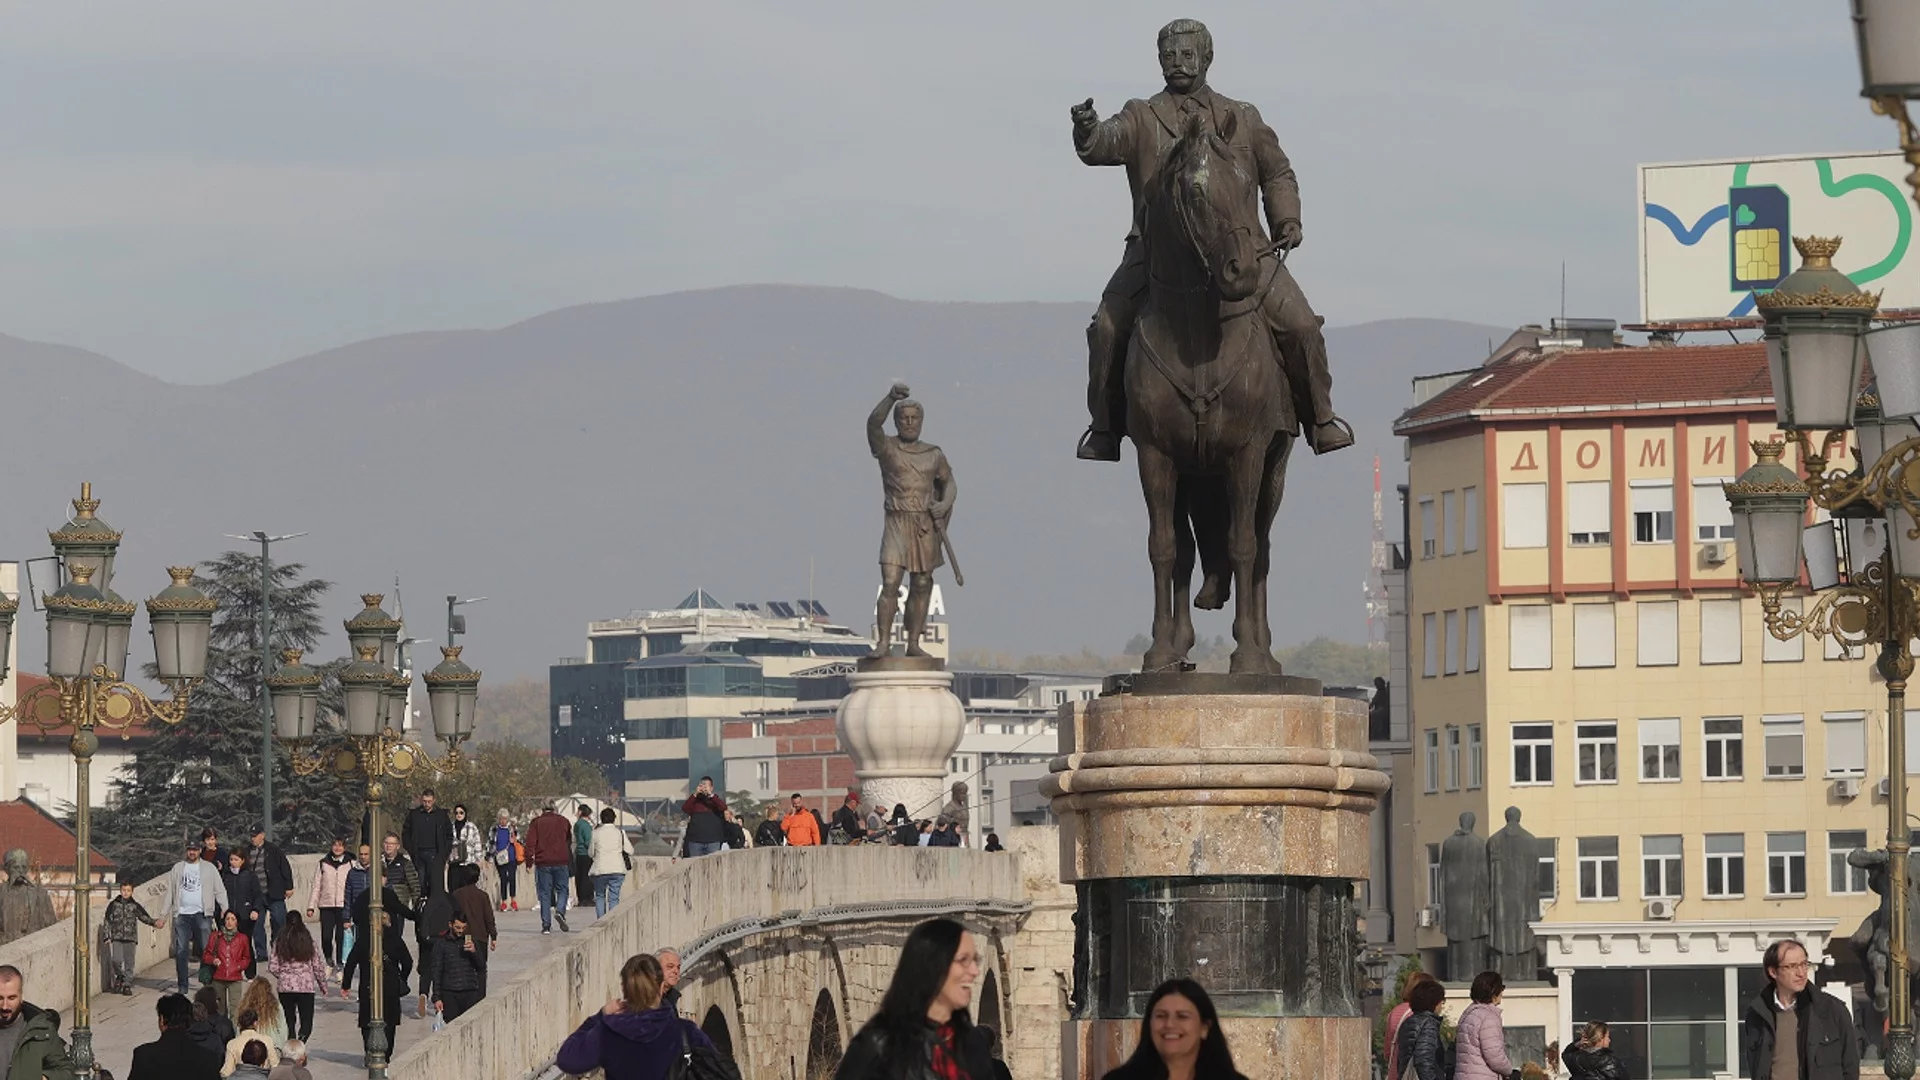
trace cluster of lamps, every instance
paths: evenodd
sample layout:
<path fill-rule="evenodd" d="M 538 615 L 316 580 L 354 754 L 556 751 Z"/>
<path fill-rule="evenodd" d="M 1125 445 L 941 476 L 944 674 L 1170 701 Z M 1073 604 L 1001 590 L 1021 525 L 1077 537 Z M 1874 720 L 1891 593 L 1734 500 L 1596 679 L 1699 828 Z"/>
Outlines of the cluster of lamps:
<path fill-rule="evenodd" d="M 90 484 L 83 484 L 69 520 L 49 533 L 60 585 L 39 601 L 46 614 L 48 679 L 21 697 L 12 708 L 0 706 L 0 722 L 12 720 L 50 732 L 72 729 L 69 745 L 76 767 L 73 945 L 75 998 L 71 1053 L 76 1073 L 93 1076 L 94 1060 L 90 1014 L 91 985 L 90 763 L 99 746 L 98 727 L 121 733 L 153 719 L 177 725 L 185 716 L 193 688 L 204 679 L 215 602 L 192 584 L 193 568 L 169 568 L 172 584 L 146 601 L 158 677 L 170 694 L 159 700 L 124 680 L 136 605 L 113 592 L 114 563 L 122 534 L 100 519 Z M 18 600 L 0 597 L 0 679 L 7 673 Z"/>
<path fill-rule="evenodd" d="M 1740 576 L 1758 594 L 1768 632 L 1782 641 L 1804 633 L 1854 647 L 1875 645 L 1888 696 L 1888 859 L 1889 1003 L 1884 1069 L 1890 1080 L 1911 1080 L 1915 1071 L 1912 983 L 1908 975 L 1908 868 L 1911 843 L 1905 779 L 1907 684 L 1914 671 L 1913 643 L 1920 638 L 1920 322 L 1890 320 L 1875 327 L 1879 296 L 1863 291 L 1832 265 L 1839 238 L 1795 239 L 1803 265 L 1755 303 L 1762 320 L 1779 425 L 1797 452 L 1801 473 L 1783 464 L 1787 442 L 1754 443 L 1756 462 L 1725 488 L 1732 511 Z M 1908 0 L 1852 0 L 1864 95 L 1878 112 L 1896 120 L 1916 202 L 1920 202 L 1920 140 L 1906 103 L 1920 97 L 1920 5 Z M 1813 595 L 1803 611 L 1785 601 L 1803 586 Z M 1844 459 L 1849 432 L 1854 433 L 1855 460 Z M 1870 362 L 1874 382 L 1862 388 L 1863 372 Z M 1822 521 L 1809 520 L 1814 507 L 1826 513 Z"/>
<path fill-rule="evenodd" d="M 356 657 L 338 675 L 343 701 L 340 728 L 320 732 L 318 720 L 322 673 L 302 663 L 301 649 L 284 650 L 280 667 L 266 679 L 277 737 L 288 745 L 293 771 L 301 776 L 325 772 L 364 778 L 369 843 L 377 851 L 369 870 L 369 915 L 377 924 L 384 894 L 382 858 L 377 854 L 383 833 L 380 810 L 386 778 L 403 778 L 422 768 L 444 773 L 458 767 L 461 743 L 472 735 L 480 674 L 460 660 L 461 646 L 442 647 L 443 660 L 423 676 L 436 736 L 448 749 L 440 759 L 405 734 L 411 681 L 400 656 L 402 622 L 381 609 L 382 594 L 364 594 L 362 610 L 343 624 Z M 367 983 L 370 1022 L 366 1030 L 366 1061 L 370 1080 L 386 1080 L 389 1049 L 384 1024 L 384 934 L 370 928 L 366 933 L 369 952 Z"/>

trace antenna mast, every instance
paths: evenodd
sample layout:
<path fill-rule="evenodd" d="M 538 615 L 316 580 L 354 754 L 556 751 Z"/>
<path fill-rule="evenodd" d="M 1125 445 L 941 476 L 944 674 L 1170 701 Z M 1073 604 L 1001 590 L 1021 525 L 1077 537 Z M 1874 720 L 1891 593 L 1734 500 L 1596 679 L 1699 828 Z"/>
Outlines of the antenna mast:
<path fill-rule="evenodd" d="M 1371 559 L 1365 590 L 1368 647 L 1370 651 L 1384 651 L 1387 647 L 1388 613 L 1388 596 L 1383 577 L 1391 567 L 1384 529 L 1382 502 L 1380 460 L 1376 453 L 1373 460 Z"/>

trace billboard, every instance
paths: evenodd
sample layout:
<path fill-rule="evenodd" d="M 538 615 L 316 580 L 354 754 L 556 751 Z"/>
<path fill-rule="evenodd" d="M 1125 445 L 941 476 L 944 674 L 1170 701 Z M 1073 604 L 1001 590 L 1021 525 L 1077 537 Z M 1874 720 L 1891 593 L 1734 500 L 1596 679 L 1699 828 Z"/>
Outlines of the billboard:
<path fill-rule="evenodd" d="M 1752 316 L 1754 291 L 1765 293 L 1799 265 L 1791 244 L 1792 236 L 1840 236 L 1846 240 L 1834 264 L 1864 289 L 1883 292 L 1882 309 L 1920 308 L 1920 257 L 1909 257 L 1915 219 L 1905 180 L 1910 168 L 1897 152 L 1656 164 L 1639 166 L 1641 318 L 1652 323 Z"/>

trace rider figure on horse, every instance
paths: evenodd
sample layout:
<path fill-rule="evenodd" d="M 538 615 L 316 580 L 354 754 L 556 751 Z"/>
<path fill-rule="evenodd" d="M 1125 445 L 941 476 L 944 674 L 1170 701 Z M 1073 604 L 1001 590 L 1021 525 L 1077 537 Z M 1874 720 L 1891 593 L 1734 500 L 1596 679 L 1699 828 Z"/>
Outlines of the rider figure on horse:
<path fill-rule="evenodd" d="M 1234 150 L 1261 188 L 1269 230 L 1278 251 L 1287 252 L 1301 244 L 1300 200 L 1294 172 L 1275 135 L 1253 105 L 1218 94 L 1205 81 L 1213 55 L 1210 31 L 1198 20 L 1179 19 L 1160 29 L 1157 49 L 1167 89 L 1147 101 L 1131 100 L 1114 116 L 1100 121 L 1090 100 L 1072 108 L 1074 142 L 1080 158 L 1089 165 L 1125 165 L 1133 200 L 1133 219 L 1121 264 L 1109 281 L 1088 332 L 1090 363 L 1088 402 L 1091 424 L 1076 453 L 1085 460 L 1118 461 L 1126 414 L 1122 375 L 1128 341 L 1148 286 L 1147 258 L 1142 237 L 1142 216 L 1147 188 L 1165 155 L 1185 130 L 1187 116 L 1200 115 L 1218 132 L 1229 110 L 1239 111 Z M 1262 308 L 1290 385 L 1306 392 L 1296 407 L 1316 455 L 1343 448 L 1353 443 L 1351 426 L 1334 414 L 1330 397 L 1331 378 L 1320 322 L 1291 274 L 1280 265 Z"/>

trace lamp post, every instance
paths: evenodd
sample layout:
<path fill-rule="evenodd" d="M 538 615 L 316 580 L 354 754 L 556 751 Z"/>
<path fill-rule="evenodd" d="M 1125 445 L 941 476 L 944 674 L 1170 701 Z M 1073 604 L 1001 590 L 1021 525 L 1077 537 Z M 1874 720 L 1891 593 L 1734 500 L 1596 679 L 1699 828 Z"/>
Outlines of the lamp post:
<path fill-rule="evenodd" d="M 84 482 L 71 520 L 48 534 L 66 582 L 40 601 L 47 614 L 49 680 L 30 691 L 11 708 L 0 707 L 0 722 L 14 720 L 50 732 L 71 726 L 70 748 L 76 768 L 74 940 L 74 1021 L 72 1029 L 72 1061 L 77 1075 L 94 1074 L 90 1005 L 91 990 L 90 879 L 90 762 L 98 747 L 97 726 L 119 731 L 152 718 L 174 725 L 184 719 L 193 687 L 203 680 L 215 602 L 192 585 L 192 567 L 168 568 L 173 584 L 146 601 L 158 676 L 171 692 L 167 700 L 157 700 L 124 680 L 135 606 L 110 589 L 121 534 L 96 516 L 99 505 Z M 0 678 L 4 677 L 17 600 L 0 605 Z"/>
<path fill-rule="evenodd" d="M 1920 466 L 1920 429 L 1913 423 L 1920 401 L 1920 353 L 1912 349 L 1911 325 L 1869 330 L 1879 297 L 1862 291 L 1830 265 L 1839 239 L 1795 240 L 1804 265 L 1756 303 L 1764 324 L 1779 424 L 1799 451 L 1805 477 L 1782 465 L 1785 443 L 1754 443 L 1758 461 L 1725 489 L 1733 514 L 1740 575 L 1758 593 L 1767 629 L 1778 640 L 1806 634 L 1854 646 L 1878 645 L 1878 670 L 1887 683 L 1889 780 L 1887 856 L 1889 1023 L 1884 1073 L 1892 1080 L 1911 1080 L 1915 1067 L 1911 980 L 1907 974 L 1910 835 L 1907 819 L 1905 700 L 1914 664 L 1909 642 L 1920 636 Z M 1858 464 L 1829 469 L 1829 457 L 1844 444 L 1848 429 L 1858 429 Z M 1805 611 L 1786 610 L 1782 597 L 1800 587 L 1803 562 L 1807 588 L 1817 597 Z M 1877 384 L 1864 393 L 1859 391 L 1863 357 L 1871 357 Z M 1809 506 L 1827 510 L 1834 521 L 1807 524 Z"/>
<path fill-rule="evenodd" d="M 423 768 L 444 774 L 459 766 L 460 746 L 472 733 L 480 674 L 459 660 L 460 646 L 442 648 L 443 661 L 424 675 L 436 735 L 447 747 L 445 758 L 437 759 L 401 731 L 410 681 L 396 669 L 401 623 L 380 609 L 381 594 L 364 594 L 365 608 L 345 625 L 357 657 L 340 672 L 344 703 L 340 725 L 321 732 L 318 728 L 319 674 L 302 664 L 299 650 L 283 652 L 283 666 L 268 679 L 277 736 L 289 744 L 292 767 L 299 776 L 325 772 L 363 778 L 371 845 L 376 853 L 369 871 L 369 926 L 360 929 L 368 944 L 366 1062 L 370 1080 L 385 1080 L 389 1047 L 384 1027 L 384 934 L 380 924 L 384 901 L 380 806 L 385 779 L 402 779 Z"/>

